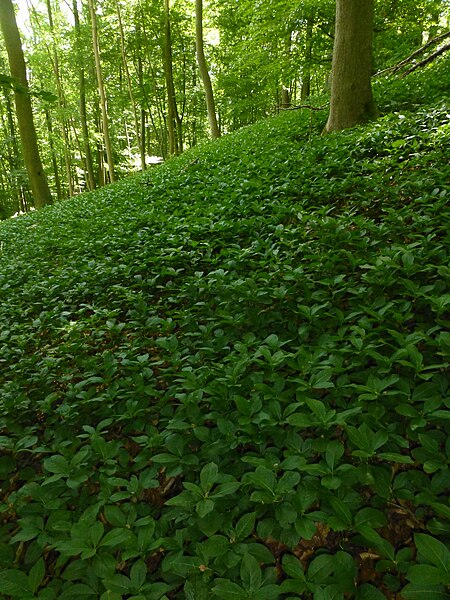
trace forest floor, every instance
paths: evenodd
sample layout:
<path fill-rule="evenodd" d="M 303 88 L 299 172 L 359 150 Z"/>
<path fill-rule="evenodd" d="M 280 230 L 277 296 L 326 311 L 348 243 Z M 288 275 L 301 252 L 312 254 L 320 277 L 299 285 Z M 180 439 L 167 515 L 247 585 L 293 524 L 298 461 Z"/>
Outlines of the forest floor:
<path fill-rule="evenodd" d="M 385 79 L 374 84 L 382 115 L 376 122 L 337 134 L 321 137 L 326 112 L 291 111 L 190 151 L 140 175 L 0 225 L 0 594 L 2 598 L 133 600 L 190 599 L 411 599 L 444 600 L 450 584 L 449 361 L 450 108 L 448 94 L 448 61 L 444 57 L 426 70 L 399 81 Z"/>

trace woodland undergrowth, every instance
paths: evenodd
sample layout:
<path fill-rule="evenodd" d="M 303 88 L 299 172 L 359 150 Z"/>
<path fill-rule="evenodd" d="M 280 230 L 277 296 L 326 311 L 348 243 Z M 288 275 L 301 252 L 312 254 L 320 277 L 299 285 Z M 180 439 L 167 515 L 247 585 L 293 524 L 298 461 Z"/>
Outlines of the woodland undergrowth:
<path fill-rule="evenodd" d="M 137 176 L 0 225 L 0 597 L 7 599 L 75 600 L 248 599 L 381 600 L 385 598 L 444 600 L 450 583 L 449 426 L 449 246 L 450 148 L 449 63 L 444 57 L 429 68 L 398 82 L 386 78 L 374 84 L 382 115 L 376 122 L 337 134 L 321 136 L 326 112 L 293 110 L 191 151 Z"/>

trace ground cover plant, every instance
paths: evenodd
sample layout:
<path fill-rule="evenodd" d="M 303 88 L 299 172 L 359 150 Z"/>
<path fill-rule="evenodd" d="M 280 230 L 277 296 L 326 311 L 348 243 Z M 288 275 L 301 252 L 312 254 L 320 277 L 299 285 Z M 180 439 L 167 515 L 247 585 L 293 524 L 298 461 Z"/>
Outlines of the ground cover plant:
<path fill-rule="evenodd" d="M 413 107 L 415 90 L 423 89 L 424 73 L 411 77 L 409 112 L 406 87 L 401 88 L 402 112 L 390 112 L 399 88 L 379 87 L 387 113 L 373 124 L 320 138 L 326 114 L 291 111 L 186 154 L 142 175 L 1 225 L 0 286 L 0 597 L 7 599 L 234 599 L 445 599 L 450 581 L 449 428 L 449 180 L 450 115 L 445 80 L 441 82 L 442 59 L 425 75 L 441 93 Z"/>

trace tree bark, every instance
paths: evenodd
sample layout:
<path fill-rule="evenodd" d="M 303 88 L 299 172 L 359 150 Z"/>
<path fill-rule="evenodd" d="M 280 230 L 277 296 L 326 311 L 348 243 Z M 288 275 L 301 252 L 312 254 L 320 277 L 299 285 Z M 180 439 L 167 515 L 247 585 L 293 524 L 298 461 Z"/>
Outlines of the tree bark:
<path fill-rule="evenodd" d="M 213 91 L 207 64 L 204 52 L 203 29 L 203 0 L 196 0 L 195 8 L 196 8 L 195 18 L 196 26 L 196 47 L 197 61 L 205 92 L 208 119 L 212 138 L 216 138 L 220 137 L 220 131 L 218 126 Z"/>
<path fill-rule="evenodd" d="M 332 67 L 330 111 L 325 129 L 325 133 L 341 130 L 376 118 L 377 112 L 372 93 L 371 83 L 372 61 L 373 7 L 373 0 L 336 0 L 336 23 Z"/>
<path fill-rule="evenodd" d="M 35 207 L 39 208 L 52 203 L 52 197 L 43 168 L 38 148 L 36 131 L 34 124 L 31 101 L 26 73 L 26 66 L 20 36 L 18 29 L 12 0 L 0 0 L 0 27 L 2 31 L 8 56 L 11 74 L 18 82 L 20 89 L 16 89 L 14 94 L 17 120 L 18 124 L 24 160 L 31 186 Z"/>
<path fill-rule="evenodd" d="M 311 94 L 311 72 L 312 50 L 312 43 L 314 19 L 314 15 L 310 13 L 307 17 L 306 23 L 305 40 L 305 64 L 302 78 L 301 97 L 301 101 L 305 101 Z"/>
<path fill-rule="evenodd" d="M 116 181 L 112 148 L 110 138 L 106 95 L 104 85 L 101 64 L 97 25 L 97 20 L 95 8 L 95 0 L 88 0 L 88 4 L 90 13 L 92 30 L 92 39 L 97 79 L 100 101 L 100 105 L 103 135 L 108 166 L 109 178 L 111 182 Z"/>
<path fill-rule="evenodd" d="M 141 140 L 141 126 L 134 96 L 130 72 L 126 54 L 124 29 L 123 25 L 119 0 L 115 0 L 116 12 L 117 12 L 119 28 L 121 51 L 122 61 L 127 83 L 127 89 L 134 121 L 136 143 L 139 150 L 141 161 L 141 169 L 143 172 L 146 168 L 145 159 L 145 154 Z"/>
<path fill-rule="evenodd" d="M 63 116 L 66 108 L 65 98 L 60 75 L 59 60 L 55 38 L 55 36 L 52 9 L 50 0 L 46 1 L 50 30 L 52 37 L 52 64 L 55 78 L 58 100 L 58 104 L 60 109 L 61 119 L 60 123 L 63 140 L 63 147 L 64 161 L 67 181 L 69 198 L 74 195 L 74 191 L 72 175 L 72 165 L 70 149 L 70 142 L 66 120 Z"/>
<path fill-rule="evenodd" d="M 173 76 L 172 51 L 171 38 L 170 13 L 169 0 L 164 0 L 164 47 L 163 51 L 164 65 L 167 93 L 167 125 L 169 148 L 169 155 L 176 155 L 182 153 L 182 141 L 180 137 L 181 122 L 178 113 Z"/>
<path fill-rule="evenodd" d="M 82 133 L 86 168 L 86 182 L 88 190 L 94 190 L 96 186 L 92 154 L 89 139 L 89 131 L 87 121 L 86 90 L 85 72 L 82 61 L 82 48 L 81 31 L 77 0 L 73 0 L 73 10 L 76 38 L 77 56 L 79 65 L 79 93 L 80 121 Z"/>

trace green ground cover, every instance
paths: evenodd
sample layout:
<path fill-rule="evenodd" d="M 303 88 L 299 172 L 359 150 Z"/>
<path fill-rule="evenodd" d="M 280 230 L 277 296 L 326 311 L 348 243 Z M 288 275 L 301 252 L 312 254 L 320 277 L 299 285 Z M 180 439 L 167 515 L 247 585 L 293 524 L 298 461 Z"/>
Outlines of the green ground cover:
<path fill-rule="evenodd" d="M 0 597 L 5 598 L 144 600 L 221 598 L 225 600 L 384 598 L 444 600 L 450 583 L 449 424 L 449 262 L 450 132 L 448 60 L 441 60 L 428 70 L 396 83 L 382 82 L 375 87 L 384 114 L 375 124 L 320 138 L 325 112 L 291 111 L 184 154 L 137 177 L 0 225 Z"/>

